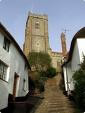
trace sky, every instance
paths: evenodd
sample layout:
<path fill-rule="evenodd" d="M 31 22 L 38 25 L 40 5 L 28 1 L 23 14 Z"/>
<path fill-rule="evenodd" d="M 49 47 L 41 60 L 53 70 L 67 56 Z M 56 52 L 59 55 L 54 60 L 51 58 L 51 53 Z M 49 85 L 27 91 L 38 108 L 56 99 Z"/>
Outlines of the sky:
<path fill-rule="evenodd" d="M 67 47 L 69 51 L 70 44 L 73 37 L 78 30 L 85 26 L 85 0 L 0 0 L 0 21 L 8 30 L 14 37 L 16 41 L 17 41 L 21 48 L 23 48 L 24 39 L 25 37 L 25 28 L 26 22 L 28 15 L 29 11 L 34 12 L 32 13 L 44 14 L 48 15 L 48 23 L 49 35 L 50 47 L 51 47 L 53 51 L 61 51 L 61 41 L 60 36 L 63 31 L 64 33 L 64 29 L 67 29 L 66 35 Z"/>

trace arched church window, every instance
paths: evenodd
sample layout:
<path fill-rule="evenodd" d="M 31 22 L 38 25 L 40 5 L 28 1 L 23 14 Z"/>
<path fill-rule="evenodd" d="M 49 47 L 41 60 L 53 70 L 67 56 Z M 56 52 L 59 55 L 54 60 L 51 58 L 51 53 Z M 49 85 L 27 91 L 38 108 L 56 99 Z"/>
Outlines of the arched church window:
<path fill-rule="evenodd" d="M 37 21 L 35 24 L 35 28 L 38 29 L 40 28 L 40 23 Z"/>

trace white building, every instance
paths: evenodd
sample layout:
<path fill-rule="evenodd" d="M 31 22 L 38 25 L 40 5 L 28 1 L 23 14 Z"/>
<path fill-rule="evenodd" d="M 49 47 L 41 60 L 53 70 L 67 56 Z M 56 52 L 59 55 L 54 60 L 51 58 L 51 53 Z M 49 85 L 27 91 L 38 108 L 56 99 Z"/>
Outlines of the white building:
<path fill-rule="evenodd" d="M 28 68 L 30 68 L 29 64 L 25 56 L 19 46 L 15 40 L 12 36 L 2 24 L 0 22 L 0 110 L 6 108 L 8 104 L 8 95 L 11 94 L 15 97 L 19 97 L 24 96 L 29 92 L 28 83 Z"/>
<path fill-rule="evenodd" d="M 83 55 L 85 55 L 85 27 L 81 29 L 75 34 L 75 35 L 72 40 L 69 53 L 68 59 L 63 65 L 64 80 L 65 86 L 65 91 L 69 93 L 67 94 L 71 93 L 69 92 L 74 90 L 74 86 L 72 77 L 75 71 L 79 69 L 80 67 L 80 65 L 83 60 Z"/>

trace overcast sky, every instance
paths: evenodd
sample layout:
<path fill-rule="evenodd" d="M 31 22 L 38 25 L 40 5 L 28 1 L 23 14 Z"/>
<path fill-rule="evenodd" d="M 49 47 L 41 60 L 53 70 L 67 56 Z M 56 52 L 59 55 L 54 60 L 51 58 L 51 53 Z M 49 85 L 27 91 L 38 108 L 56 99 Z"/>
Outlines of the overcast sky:
<path fill-rule="evenodd" d="M 30 11 L 32 11 L 34 13 L 47 14 L 48 16 L 49 35 L 50 43 L 51 48 L 55 51 L 60 51 L 61 49 L 60 33 L 64 31 L 63 29 L 65 29 L 70 30 L 66 32 L 67 41 L 68 49 L 70 45 L 70 43 L 75 33 L 81 28 L 85 26 L 85 0 L 0 0 L 0 20 L 3 24 L 15 38 L 16 40 L 19 44 L 22 49 L 22 47 L 24 42 L 24 38 L 25 34 L 24 33 L 25 29 L 25 25 L 27 18 L 29 10 Z"/>

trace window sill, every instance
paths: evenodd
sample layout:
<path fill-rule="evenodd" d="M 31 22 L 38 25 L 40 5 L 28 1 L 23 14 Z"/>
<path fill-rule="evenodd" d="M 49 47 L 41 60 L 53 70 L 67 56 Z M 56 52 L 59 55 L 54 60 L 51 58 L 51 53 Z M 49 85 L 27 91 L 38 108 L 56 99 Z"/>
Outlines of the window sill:
<path fill-rule="evenodd" d="M 0 80 L 5 81 L 3 82 L 9 83 L 7 81 L 2 79 L 1 77 Z"/>

